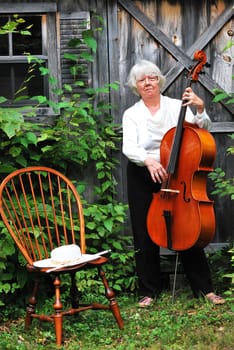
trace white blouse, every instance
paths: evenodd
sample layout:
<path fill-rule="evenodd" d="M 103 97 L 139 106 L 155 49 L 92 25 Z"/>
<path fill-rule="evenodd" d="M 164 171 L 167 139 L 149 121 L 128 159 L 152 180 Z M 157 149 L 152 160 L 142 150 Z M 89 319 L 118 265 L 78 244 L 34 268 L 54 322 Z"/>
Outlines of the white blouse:
<path fill-rule="evenodd" d="M 175 99 L 162 95 L 160 97 L 160 108 L 153 116 L 145 105 L 142 99 L 129 108 L 124 112 L 122 125 L 123 129 L 123 141 L 122 150 L 124 155 L 131 161 L 141 166 L 144 166 L 144 161 L 147 157 L 151 157 L 160 162 L 160 144 L 163 136 L 168 130 L 177 125 L 181 107 L 182 100 Z M 189 122 L 196 124 L 201 128 L 210 129 L 212 123 L 205 110 L 202 114 L 194 115 L 189 107 L 187 107 L 185 119 Z"/>

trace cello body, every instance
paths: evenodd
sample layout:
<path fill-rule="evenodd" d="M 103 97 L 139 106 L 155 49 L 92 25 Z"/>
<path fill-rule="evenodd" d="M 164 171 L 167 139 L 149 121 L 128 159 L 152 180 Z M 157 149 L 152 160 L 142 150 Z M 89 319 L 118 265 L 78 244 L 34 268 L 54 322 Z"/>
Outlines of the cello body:
<path fill-rule="evenodd" d="M 212 167 L 214 162 L 216 153 L 216 147 L 215 142 L 212 136 L 207 130 L 199 128 L 194 125 L 184 122 L 183 127 L 182 136 L 176 170 L 173 174 L 169 174 L 169 184 L 167 188 L 163 185 L 161 189 L 158 193 L 154 193 L 147 217 L 147 226 L 148 232 L 152 240 L 159 246 L 179 251 L 188 249 L 194 246 L 205 247 L 213 238 L 215 231 L 215 217 L 213 205 L 213 201 L 208 198 L 206 186 L 208 173 L 214 169 Z M 160 150 L 161 163 L 166 169 L 167 167 L 173 143 L 176 128 L 171 128 L 164 136 L 162 140 Z"/>

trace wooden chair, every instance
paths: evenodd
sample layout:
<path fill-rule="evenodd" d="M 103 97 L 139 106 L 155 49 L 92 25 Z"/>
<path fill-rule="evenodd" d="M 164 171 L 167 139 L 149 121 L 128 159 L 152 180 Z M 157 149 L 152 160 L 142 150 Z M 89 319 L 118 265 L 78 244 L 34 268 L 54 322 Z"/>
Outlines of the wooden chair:
<path fill-rule="evenodd" d="M 29 328 L 33 318 L 54 323 L 57 346 L 62 344 L 62 325 L 64 316 L 71 315 L 90 309 L 107 309 L 112 312 L 120 329 L 124 328 L 118 304 L 113 291 L 109 286 L 102 267 L 109 259 L 103 256 L 89 262 L 61 268 L 55 271 L 48 272 L 48 267 L 40 268 L 33 266 L 36 261 L 50 258 L 50 254 L 53 249 L 62 245 L 75 244 L 79 246 L 82 254 L 86 254 L 85 226 L 81 201 L 75 187 L 69 179 L 59 172 L 51 168 L 40 166 L 35 166 L 17 170 L 7 176 L 0 185 L 0 212 L 3 221 L 14 241 L 27 262 L 27 270 L 35 274 L 35 284 L 26 310 L 25 327 Z M 85 304 L 80 304 L 75 272 L 85 269 L 96 268 L 104 286 L 105 295 L 108 301 L 107 305 L 97 303 Z M 36 313 L 37 296 L 40 283 L 43 279 L 43 275 L 50 275 L 53 281 L 55 292 L 55 299 L 51 315 L 41 315 Z M 63 310 L 61 299 L 61 278 L 64 273 L 71 275 L 71 307 L 67 310 Z"/>

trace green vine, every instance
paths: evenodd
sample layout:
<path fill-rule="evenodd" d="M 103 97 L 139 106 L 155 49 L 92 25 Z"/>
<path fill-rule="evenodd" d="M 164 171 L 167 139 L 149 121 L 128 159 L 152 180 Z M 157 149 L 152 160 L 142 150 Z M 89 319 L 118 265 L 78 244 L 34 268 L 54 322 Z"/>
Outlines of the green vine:
<path fill-rule="evenodd" d="M 217 168 L 209 174 L 209 178 L 210 177 L 214 183 L 216 189 L 211 193 L 217 195 L 221 197 L 228 197 L 232 200 L 234 200 L 234 177 L 228 178 L 226 177 L 226 173 L 221 168 Z M 223 101 L 227 104 L 234 104 L 234 92 L 228 93 L 223 90 L 219 89 L 214 89 L 215 96 L 213 102 L 217 103 L 218 102 Z M 234 291 L 234 273 L 233 273 L 223 275 L 231 279 L 231 285 L 230 289 L 225 293 L 233 299 Z M 227 156 L 234 156 L 234 143 L 226 151 Z M 229 250 L 232 267 L 234 267 L 234 249 L 233 247 Z M 234 41 L 230 40 L 225 47 L 224 50 L 225 51 L 233 46 L 234 46 Z M 230 135 L 231 140 L 234 140 L 234 133 Z M 231 77 L 234 79 L 234 76 Z"/>
<path fill-rule="evenodd" d="M 89 254 L 101 250 L 111 249 L 111 259 L 113 264 L 106 264 L 106 274 L 116 290 L 134 290 L 136 281 L 133 277 L 133 252 L 126 248 L 131 245 L 131 237 L 121 234 L 125 222 L 127 206 L 116 200 L 117 182 L 113 174 L 115 169 L 118 164 L 117 155 L 120 140 L 119 127 L 113 120 L 110 114 L 111 105 L 107 101 L 111 89 L 119 89 L 117 82 L 94 89 L 86 86 L 84 81 L 79 78 L 81 72 L 92 60 L 97 47 L 95 36 L 95 30 L 87 30 L 82 33 L 82 39 L 72 40 L 69 44 L 70 48 L 85 44 L 88 50 L 77 55 L 66 53 L 66 58 L 71 64 L 70 72 L 74 78 L 73 83 L 58 89 L 56 80 L 50 75 L 50 71 L 43 65 L 43 61 L 29 55 L 28 60 L 31 73 L 36 65 L 42 74 L 47 77 L 51 87 L 58 98 L 58 102 L 51 101 L 45 96 L 35 96 L 31 98 L 32 104 L 18 108 L 14 107 L 8 108 L 0 107 L 0 178 L 3 179 L 5 175 L 17 168 L 41 164 L 53 167 L 68 175 L 73 181 L 82 197 L 86 222 L 87 244 Z M 1 300 L 0 305 L 4 305 L 7 294 L 12 295 L 18 289 L 23 287 L 27 280 L 19 267 L 25 263 L 18 255 L 6 229 L 0 224 L 0 245 L 4 245 L 4 249 L 0 249 L 0 265 L 2 272 L 0 279 L 0 292 Z M 57 116 L 51 125 L 38 123 L 35 119 L 37 108 L 45 105 L 50 106 Z M 79 286 L 85 290 L 91 287 L 95 279 L 90 270 L 90 276 Z M 17 27 L 17 23 L 5 26 L 0 29 L 0 35 L 10 30 L 15 31 Z M 0 97 L 0 103 L 6 102 L 5 97 Z M 78 65 L 81 60 L 86 60 L 85 65 Z M 100 96 L 108 97 L 103 100 Z M 24 83 L 28 81 L 28 76 Z"/>

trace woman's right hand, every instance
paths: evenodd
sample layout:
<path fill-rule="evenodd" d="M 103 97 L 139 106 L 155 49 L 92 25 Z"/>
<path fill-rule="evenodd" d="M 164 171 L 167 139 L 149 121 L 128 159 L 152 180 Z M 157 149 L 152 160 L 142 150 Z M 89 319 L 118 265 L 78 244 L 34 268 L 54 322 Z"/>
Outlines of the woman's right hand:
<path fill-rule="evenodd" d="M 145 159 L 144 163 L 150 173 L 152 179 L 154 183 L 158 182 L 161 183 L 167 180 L 168 176 L 167 172 L 163 166 L 158 162 L 154 159 L 150 157 L 149 157 Z"/>

